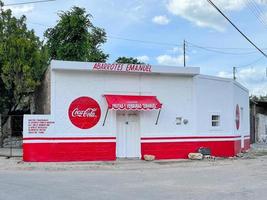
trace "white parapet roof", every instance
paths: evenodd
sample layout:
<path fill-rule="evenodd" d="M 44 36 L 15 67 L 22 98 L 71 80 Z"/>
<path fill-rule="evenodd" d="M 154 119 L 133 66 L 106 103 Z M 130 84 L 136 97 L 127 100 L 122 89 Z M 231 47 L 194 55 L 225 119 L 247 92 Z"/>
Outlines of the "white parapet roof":
<path fill-rule="evenodd" d="M 56 60 L 52 60 L 51 63 L 51 70 L 75 70 L 90 71 L 94 71 L 124 73 L 141 73 L 152 74 L 156 73 L 161 74 L 169 74 L 189 76 L 194 76 L 199 74 L 200 72 L 200 68 L 196 67 L 189 67 L 167 66 L 160 65 L 138 64 L 125 64 L 115 63 L 111 64 L 107 63 L 87 62 L 65 61 Z"/>

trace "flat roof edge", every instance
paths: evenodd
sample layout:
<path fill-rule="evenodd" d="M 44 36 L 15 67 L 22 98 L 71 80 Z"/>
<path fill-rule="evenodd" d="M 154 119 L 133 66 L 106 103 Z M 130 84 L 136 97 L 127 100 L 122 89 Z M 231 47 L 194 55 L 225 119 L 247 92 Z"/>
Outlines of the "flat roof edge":
<path fill-rule="evenodd" d="M 249 90 L 244 86 L 238 82 L 230 78 L 227 78 L 215 76 L 207 75 L 200 74 L 195 77 L 199 78 L 202 78 L 207 79 L 221 81 L 234 83 L 232 84 L 235 85 L 240 88 L 249 93 Z"/>
<path fill-rule="evenodd" d="M 156 73 L 161 74 L 174 74 L 181 75 L 194 76 L 199 74 L 200 72 L 200 68 L 198 67 L 186 67 L 170 66 L 160 65 L 138 64 L 132 64 L 110 63 L 88 62 L 67 61 L 57 60 L 52 60 L 50 66 L 51 64 L 51 70 L 76 70 L 85 71 L 83 70 L 90 71 L 112 72 L 137 73 L 152 74 Z"/>

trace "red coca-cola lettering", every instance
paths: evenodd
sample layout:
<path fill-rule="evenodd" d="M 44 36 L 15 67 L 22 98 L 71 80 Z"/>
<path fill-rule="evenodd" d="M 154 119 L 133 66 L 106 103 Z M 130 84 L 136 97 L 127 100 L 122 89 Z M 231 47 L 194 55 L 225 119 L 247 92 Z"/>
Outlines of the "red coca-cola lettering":
<path fill-rule="evenodd" d="M 72 112 L 72 114 L 71 112 L 72 117 L 95 117 L 96 115 L 95 113 L 97 109 L 93 108 L 88 108 L 85 110 L 79 110 L 79 108 L 75 108 Z"/>
<path fill-rule="evenodd" d="M 87 129 L 91 128 L 97 124 L 100 119 L 101 114 L 101 110 L 99 104 L 93 99 L 89 97 L 80 97 L 76 99 L 70 104 L 68 112 L 69 118 L 73 125 L 74 125 L 79 128 L 83 129 Z"/>

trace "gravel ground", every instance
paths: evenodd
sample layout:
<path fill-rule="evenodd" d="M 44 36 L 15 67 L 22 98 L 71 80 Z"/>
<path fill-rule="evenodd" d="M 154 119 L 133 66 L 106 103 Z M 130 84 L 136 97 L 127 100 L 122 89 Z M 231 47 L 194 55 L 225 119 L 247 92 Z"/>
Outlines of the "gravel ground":
<path fill-rule="evenodd" d="M 113 162 L 43 163 L 26 163 L 17 158 L 6 159 L 0 156 L 0 200 L 26 200 L 30 199 L 47 200 L 62 199 L 66 200 L 103 199 L 125 199 L 129 200 L 134 199 L 194 199 L 202 200 L 207 199 L 214 200 L 235 199 L 239 200 L 254 199 L 265 200 L 267 191 L 267 156 L 266 152 L 250 152 L 239 158 L 207 160 L 198 161 L 182 160 L 155 161 L 151 162 L 136 160 L 121 160 Z"/>

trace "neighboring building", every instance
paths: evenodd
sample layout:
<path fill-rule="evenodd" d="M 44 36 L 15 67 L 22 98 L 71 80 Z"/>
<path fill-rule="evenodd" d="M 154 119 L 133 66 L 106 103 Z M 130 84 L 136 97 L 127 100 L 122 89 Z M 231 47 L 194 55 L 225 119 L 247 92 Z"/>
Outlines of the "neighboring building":
<path fill-rule="evenodd" d="M 31 113 L 36 114 L 50 114 L 51 112 L 51 104 L 50 106 L 51 100 L 51 72 L 50 67 L 48 67 L 43 77 L 41 85 L 39 86 L 35 92 L 34 99 L 34 101 L 31 106 Z"/>
<path fill-rule="evenodd" d="M 250 127 L 251 139 L 251 143 L 267 143 L 267 101 L 263 100 L 250 100 Z"/>
<path fill-rule="evenodd" d="M 234 80 L 204 75 L 199 75 L 199 68 L 124 64 L 113 64 L 81 62 L 53 61 L 47 73 L 45 94 L 39 94 L 39 99 L 42 95 L 41 105 L 50 105 L 42 108 L 43 112 L 51 114 L 41 115 L 25 115 L 24 119 L 23 142 L 23 160 L 28 161 L 78 161 L 101 160 L 114 160 L 118 158 L 143 158 L 144 154 L 155 155 L 156 159 L 168 159 L 187 158 L 189 152 L 196 152 L 201 147 L 210 148 L 212 155 L 224 157 L 233 156 L 240 152 L 249 148 L 249 95 L 248 90 Z"/>

